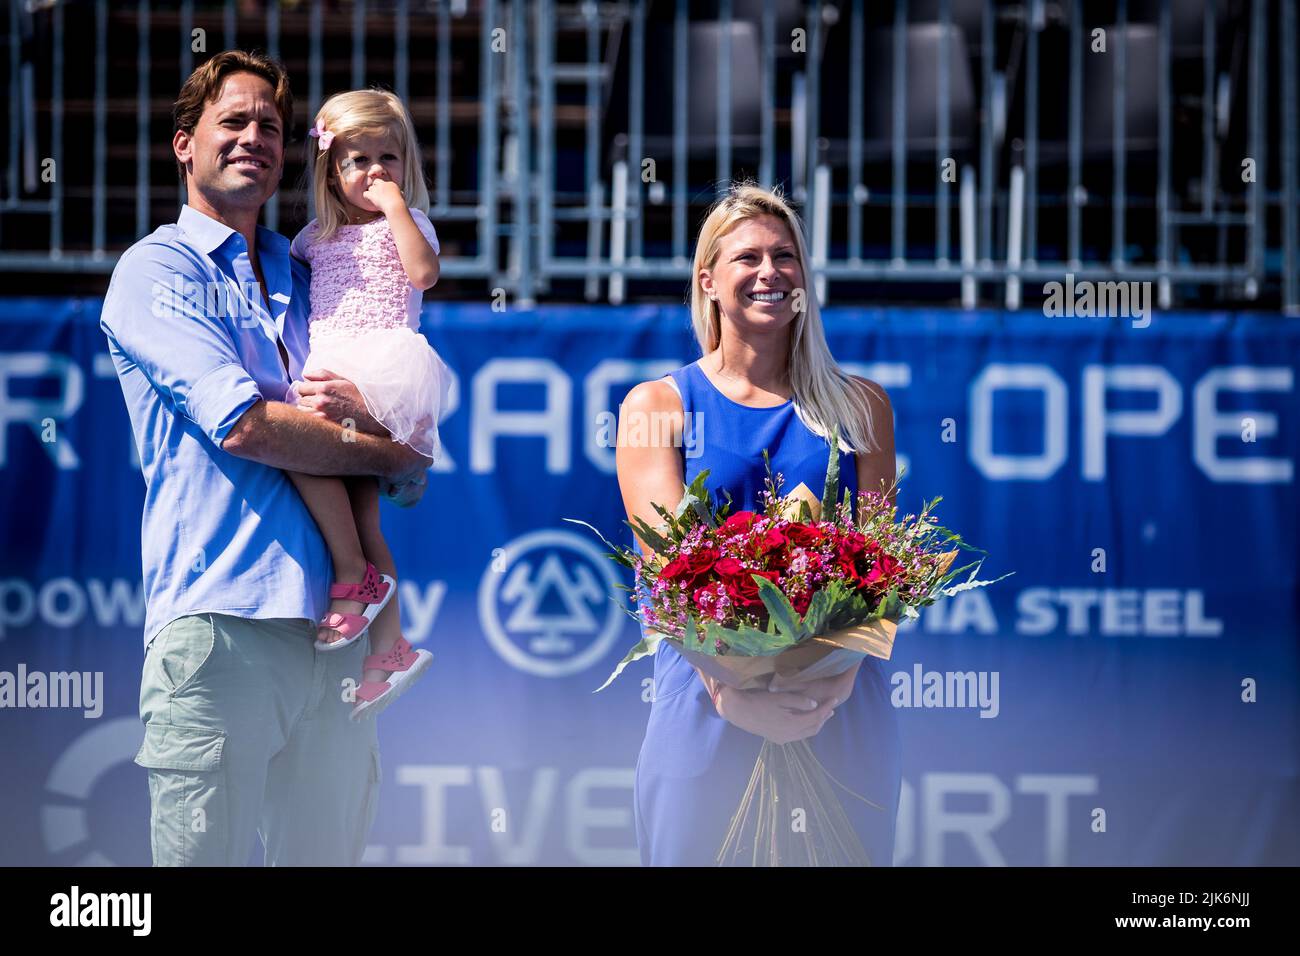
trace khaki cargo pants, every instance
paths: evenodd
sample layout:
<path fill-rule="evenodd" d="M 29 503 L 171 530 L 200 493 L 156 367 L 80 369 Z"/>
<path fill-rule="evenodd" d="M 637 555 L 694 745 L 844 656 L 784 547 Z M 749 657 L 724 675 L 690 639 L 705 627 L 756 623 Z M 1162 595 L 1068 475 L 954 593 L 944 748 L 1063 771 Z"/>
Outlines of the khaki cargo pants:
<path fill-rule="evenodd" d="M 151 844 L 155 866 L 241 866 L 247 863 L 257 834 L 263 839 L 267 865 L 357 865 L 377 806 L 380 766 L 375 720 L 349 722 L 350 704 L 343 701 L 345 678 L 359 679 L 368 641 L 364 638 L 345 650 L 320 653 L 313 648 L 316 626 L 304 620 L 256 620 L 206 613 L 176 619 L 159 632 L 146 651 L 139 704 L 146 737 L 134 762 L 148 769 L 151 810 Z"/>

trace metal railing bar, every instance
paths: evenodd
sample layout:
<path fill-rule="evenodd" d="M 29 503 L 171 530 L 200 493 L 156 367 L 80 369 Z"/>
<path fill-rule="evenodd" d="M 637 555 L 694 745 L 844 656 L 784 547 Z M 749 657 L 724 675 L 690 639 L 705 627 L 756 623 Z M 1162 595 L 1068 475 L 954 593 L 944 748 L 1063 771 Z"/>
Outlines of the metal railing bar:
<path fill-rule="evenodd" d="M 1040 263 L 1015 269 L 996 264 L 965 269 L 958 263 L 944 266 L 933 263 L 913 262 L 900 266 L 884 260 L 854 264 L 838 261 L 829 262 L 818 276 L 836 280 L 933 280 L 937 282 L 958 282 L 967 274 L 983 281 L 1001 281 L 1013 277 L 1026 281 L 1064 282 L 1067 275 L 1073 275 L 1076 280 L 1107 281 L 1122 283 L 1156 281 L 1163 275 L 1179 281 L 1241 280 L 1247 274 L 1245 268 L 1189 265 L 1168 267 L 1130 265 L 1121 273 L 1104 264 L 1083 263 L 1076 268 L 1067 263 Z M 589 273 L 605 276 L 618 272 L 626 273 L 629 279 L 677 279 L 689 276 L 689 267 L 663 260 L 646 260 L 638 264 L 611 265 L 607 262 L 571 257 L 558 257 L 551 260 L 551 275 L 555 277 L 586 277 Z"/>
<path fill-rule="evenodd" d="M 860 261 L 862 253 L 862 211 L 861 192 L 866 188 L 862 182 L 864 106 L 864 42 L 865 20 L 862 0 L 853 0 L 850 25 L 849 172 L 849 186 L 847 200 L 849 227 L 848 255 L 851 261 Z"/>
<path fill-rule="evenodd" d="M 108 15 L 107 0 L 97 0 L 95 9 L 96 41 L 95 84 L 93 118 L 93 155 L 92 242 L 92 255 L 97 259 L 105 255 L 106 227 L 106 194 L 107 112 L 106 108 Z"/>
<path fill-rule="evenodd" d="M 1044 17 L 1043 0 L 1030 0 L 1027 20 L 1025 94 L 1025 212 L 1024 253 L 1025 261 L 1032 265 L 1037 257 L 1038 156 L 1038 145 L 1039 35 Z"/>
<path fill-rule="evenodd" d="M 824 43 L 821 3 L 809 4 L 806 64 L 806 118 L 805 177 L 808 200 L 811 209 L 819 160 L 817 147 L 820 125 L 821 61 Z M 804 222 L 805 230 L 811 233 L 816 228 L 809 215 Z"/>
<path fill-rule="evenodd" d="M 599 182 L 603 184 L 600 166 L 601 150 L 599 76 L 595 70 L 589 70 L 586 86 L 586 107 L 585 172 L 587 185 Z M 596 3 L 590 2 L 584 6 L 585 15 L 586 63 L 589 67 L 599 61 L 600 22 Z M 601 253 L 597 248 L 596 255 Z"/>
<path fill-rule="evenodd" d="M 235 0 L 225 0 L 223 11 L 223 48 L 228 49 L 234 48 L 237 43 L 237 21 Z"/>
<path fill-rule="evenodd" d="M 944 167 L 950 157 L 951 61 L 953 50 L 950 33 L 951 25 L 950 0 L 939 0 L 939 14 L 941 31 L 938 61 L 937 115 L 936 132 L 936 261 L 942 264 L 948 263 L 950 252 L 950 190 Z"/>
<path fill-rule="evenodd" d="M 1300 106 L 1297 100 L 1297 61 L 1295 45 L 1297 35 L 1296 0 L 1282 0 L 1280 13 L 1281 29 L 1279 33 L 1281 53 L 1282 89 L 1281 117 L 1283 126 L 1282 160 L 1283 180 L 1283 307 L 1286 312 L 1293 314 L 1300 310 L 1300 276 L 1297 272 L 1298 219 L 1300 210 L 1297 205 L 1297 163 L 1300 159 L 1297 153 L 1297 110 Z"/>
<path fill-rule="evenodd" d="M 1116 23 L 1117 41 L 1114 47 L 1112 112 L 1112 152 L 1113 172 L 1112 195 L 1112 242 L 1111 255 L 1112 263 L 1118 268 L 1125 262 L 1126 202 L 1126 114 L 1128 33 L 1127 28 L 1127 0 L 1117 0 Z"/>
<path fill-rule="evenodd" d="M 1070 0 L 1069 52 L 1069 79 L 1068 186 L 1067 207 L 1068 211 L 1067 232 L 1068 261 L 1073 264 L 1080 263 L 1082 185 L 1081 181 L 1082 147 L 1082 67 L 1083 42 L 1082 19 L 1082 0 Z"/>
<path fill-rule="evenodd" d="M 275 61 L 281 60 L 280 39 L 280 0 L 268 0 L 266 7 L 267 54 Z M 280 194 L 277 189 L 268 200 L 263 209 L 266 225 L 271 230 L 278 231 L 279 225 Z M 289 131 L 285 129 L 284 134 L 288 135 Z"/>
<path fill-rule="evenodd" d="M 776 101 L 775 16 L 775 0 L 765 0 L 761 17 L 762 73 L 763 102 L 774 105 Z M 775 168 L 775 120 L 772 109 L 765 109 L 761 111 L 760 124 L 761 148 L 759 171 L 759 181 L 766 189 L 774 186 Z"/>
<path fill-rule="evenodd" d="M 54 48 L 52 62 L 51 157 L 53 161 L 54 176 L 51 185 L 50 255 L 55 258 L 62 256 L 63 236 L 63 183 L 65 172 L 63 160 L 64 47 L 64 7 L 60 4 L 54 7 L 53 18 Z"/>
<path fill-rule="evenodd" d="M 182 85 L 193 70 L 192 32 L 193 28 L 193 0 L 183 0 L 181 7 L 179 37 L 179 80 Z M 180 181 L 178 176 L 177 189 L 177 203 L 178 207 L 184 204 L 186 200 L 186 188 L 184 183 Z"/>
<path fill-rule="evenodd" d="M 629 184 L 634 186 L 628 192 L 630 218 L 627 227 L 630 231 L 630 257 L 638 261 L 642 256 L 645 185 L 641 165 L 643 161 L 645 44 L 646 20 L 645 0 L 634 0 L 631 19 L 629 61 L 629 115 L 628 158 Z"/>
<path fill-rule="evenodd" d="M 686 196 L 687 162 L 686 124 L 687 120 L 687 41 L 688 37 L 687 0 L 677 0 L 674 16 L 673 99 L 673 133 L 672 138 L 673 166 L 672 252 L 674 260 L 685 261 L 687 256 L 686 246 L 687 206 Z"/>
<path fill-rule="evenodd" d="M 891 257 L 898 263 L 905 261 L 906 215 L 905 197 L 906 187 L 906 108 L 907 0 L 895 0 L 893 27 L 892 139 L 891 228 Z"/>
<path fill-rule="evenodd" d="M 308 33 L 308 109 L 307 122 L 309 130 L 314 126 L 315 118 L 323 103 L 323 33 L 322 12 L 323 0 L 312 0 L 309 12 Z M 308 214 L 310 218 L 315 217 L 314 190 L 309 188 L 307 192 Z M 307 164 L 312 165 L 311 150 L 316 147 L 309 136 L 306 148 L 308 153 Z"/>
<path fill-rule="evenodd" d="M 437 93 L 438 113 L 436 125 L 435 190 L 435 205 L 440 213 L 448 207 L 450 202 L 451 166 L 450 108 L 451 96 L 451 25 L 448 4 L 439 2 L 437 9 Z"/>
<path fill-rule="evenodd" d="M 1265 228 L 1263 186 L 1265 182 L 1264 127 L 1266 113 L 1264 103 L 1266 92 L 1263 76 L 1267 48 L 1264 34 L 1265 22 L 1265 0 L 1251 0 L 1251 71 L 1249 83 L 1249 104 L 1250 152 L 1254 167 L 1254 181 L 1250 183 L 1248 203 L 1251 221 L 1247 231 L 1249 279 L 1244 290 L 1247 298 L 1255 298 L 1258 294 L 1258 288 L 1263 269 L 1263 243 Z"/>
<path fill-rule="evenodd" d="M 536 71 L 539 103 L 538 116 L 538 217 L 539 269 L 549 276 L 553 240 L 552 231 L 555 220 L 554 151 L 555 134 L 553 66 L 554 52 L 554 17 L 551 0 L 540 0 L 537 6 L 538 21 L 536 29 Z"/>
<path fill-rule="evenodd" d="M 983 106 L 980 170 L 980 191 L 979 256 L 982 263 L 990 263 L 993 258 L 993 246 L 994 192 L 995 171 L 993 121 L 993 96 L 992 92 L 994 73 L 993 65 L 996 51 L 995 12 L 992 0 L 984 0 L 981 24 L 982 102 Z"/>
<path fill-rule="evenodd" d="M 489 281 L 495 281 L 498 264 L 498 253 L 496 239 L 497 219 L 496 152 L 497 120 L 495 76 L 495 55 L 492 50 L 492 32 L 496 23 L 496 0 L 483 0 L 481 11 L 480 46 L 480 98 L 486 106 L 481 112 L 480 124 L 478 187 L 482 195 L 479 237 L 479 252 L 474 264 L 489 273 Z"/>
<path fill-rule="evenodd" d="M 394 9 L 394 53 L 395 93 L 405 104 L 410 98 L 409 19 L 408 0 L 397 0 Z M 439 4 L 440 11 L 446 4 Z M 440 109 L 440 116 L 444 114 Z"/>
<path fill-rule="evenodd" d="M 732 0 L 719 0 L 719 53 L 716 65 L 716 161 L 715 190 L 719 196 L 726 192 L 731 175 L 731 122 L 732 16 Z"/>
<path fill-rule="evenodd" d="M 366 78 L 366 4 L 365 0 L 353 0 L 352 15 L 351 78 L 351 87 L 358 90 L 364 86 Z"/>
<path fill-rule="evenodd" d="M 1206 0 L 1203 30 L 1202 145 L 1202 212 L 1207 218 L 1211 215 L 1216 202 L 1217 192 L 1217 163 L 1214 133 L 1216 102 L 1214 94 L 1217 44 L 1216 40 L 1217 16 L 1215 0 Z"/>
<path fill-rule="evenodd" d="M 512 5 L 514 36 L 510 46 L 514 70 L 513 98 L 514 102 L 514 116 L 517 126 L 518 159 L 516 165 L 516 190 L 514 196 L 515 230 L 512 242 L 517 248 L 516 260 L 518 267 L 516 293 L 518 304 L 526 307 L 533 303 L 534 291 L 532 266 L 531 201 L 531 119 L 528 76 L 527 10 L 523 2 L 516 0 Z"/>
<path fill-rule="evenodd" d="M 1170 164 L 1171 160 L 1170 141 L 1172 134 L 1171 17 L 1169 0 L 1161 0 L 1158 44 L 1160 81 L 1159 98 L 1158 171 L 1156 227 L 1158 234 L 1157 256 L 1160 267 L 1167 268 L 1171 261 L 1170 224 L 1168 217 L 1170 210 Z M 1168 308 L 1171 300 L 1171 291 L 1168 279 L 1161 277 L 1158 299 L 1162 308 Z"/>
<path fill-rule="evenodd" d="M 148 0 L 137 0 L 137 96 L 136 119 L 137 130 L 136 149 L 136 223 L 135 234 L 142 237 L 148 232 L 149 220 L 150 182 L 148 155 L 149 138 L 149 79 L 150 5 Z"/>

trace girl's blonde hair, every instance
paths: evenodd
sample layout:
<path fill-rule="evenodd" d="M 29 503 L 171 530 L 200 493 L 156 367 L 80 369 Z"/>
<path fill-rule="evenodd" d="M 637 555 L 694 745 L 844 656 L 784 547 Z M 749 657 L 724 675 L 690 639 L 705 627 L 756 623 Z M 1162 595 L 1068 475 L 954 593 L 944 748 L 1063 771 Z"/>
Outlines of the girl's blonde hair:
<path fill-rule="evenodd" d="M 346 137 L 389 133 L 397 140 L 404 165 L 404 178 L 400 185 L 407 205 L 428 214 L 429 196 L 423 172 L 422 157 L 410 114 L 400 99 L 393 93 L 376 88 L 338 93 L 325 102 L 315 117 L 315 129 Z M 347 219 L 345 205 L 334 178 L 330 150 L 319 150 L 318 140 L 314 138 L 309 140 L 312 191 L 318 225 L 317 239 L 328 239 Z"/>
<path fill-rule="evenodd" d="M 838 424 L 841 449 L 856 452 L 877 450 L 871 411 L 863 390 L 835 363 L 826 341 L 815 291 L 809 287 L 800 291 L 803 307 L 796 310 L 789 357 L 790 382 L 797 413 L 813 432 L 828 439 L 833 427 Z M 703 354 L 707 355 L 717 349 L 721 341 L 721 306 L 704 292 L 700 271 L 713 268 L 719 255 L 721 240 L 741 223 L 763 216 L 773 216 L 784 223 L 795 245 L 805 285 L 811 283 L 812 273 L 799 218 L 778 190 L 767 190 L 751 182 L 733 183 L 727 194 L 714 204 L 700 229 L 693 266 L 690 307 L 693 330 Z"/>

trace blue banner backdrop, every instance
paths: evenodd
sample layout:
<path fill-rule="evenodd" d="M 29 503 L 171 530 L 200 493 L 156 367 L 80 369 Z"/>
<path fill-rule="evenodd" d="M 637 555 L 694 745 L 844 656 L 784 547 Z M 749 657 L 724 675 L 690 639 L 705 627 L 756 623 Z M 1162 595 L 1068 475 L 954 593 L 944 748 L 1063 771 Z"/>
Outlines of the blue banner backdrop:
<path fill-rule="evenodd" d="M 900 864 L 1300 864 L 1296 458 L 1300 457 L 1300 323 L 1270 315 L 1163 314 L 1144 329 L 1127 322 L 935 310 L 829 309 L 824 319 L 836 358 L 885 385 L 894 399 L 905 511 L 941 493 L 940 520 L 990 552 L 985 573 L 1017 572 L 991 590 L 963 594 L 900 634 L 891 666 L 903 730 L 904 772 L 896 860 Z M 613 414 L 631 385 L 697 358 L 684 307 L 549 307 L 528 311 L 430 303 L 424 329 L 459 377 L 443 432 L 447 453 L 417 509 L 385 508 L 385 526 L 397 558 L 406 635 L 435 654 L 434 670 L 381 720 L 383 798 L 365 859 L 376 864 L 635 864 L 630 788 L 651 695 L 649 663 L 634 666 L 607 691 L 592 695 L 637 634 L 609 598 L 619 574 L 593 535 L 561 519 L 578 516 L 627 541 L 613 468 Z M 0 543 L 1 863 L 148 863 L 147 775 L 130 761 L 143 737 L 136 710 L 142 652 L 139 528 L 143 488 L 122 398 L 98 328 L 99 301 L 0 299 Z M 36 708 L 14 688 L 37 672 L 102 673 L 102 695 L 68 708 Z M 985 691 L 960 701 L 953 675 Z"/>

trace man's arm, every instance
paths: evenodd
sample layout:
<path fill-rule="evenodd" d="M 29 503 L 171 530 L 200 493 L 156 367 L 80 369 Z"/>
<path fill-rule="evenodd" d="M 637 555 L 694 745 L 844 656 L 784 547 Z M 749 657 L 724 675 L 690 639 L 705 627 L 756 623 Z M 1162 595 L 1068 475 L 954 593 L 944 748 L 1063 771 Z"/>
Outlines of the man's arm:
<path fill-rule="evenodd" d="M 236 456 L 285 470 L 323 476 L 374 475 L 395 482 L 415 479 L 421 475 L 431 462 L 404 444 L 340 426 L 282 402 L 268 402 L 260 399 L 245 411 L 230 429 L 221 444 L 222 449 Z"/>
<path fill-rule="evenodd" d="M 300 400 L 296 407 L 318 419 L 341 423 L 346 419 L 352 419 L 356 429 L 371 435 L 390 438 L 390 433 L 369 414 L 365 402 L 354 383 L 342 378 L 332 371 L 321 369 L 304 373 L 303 380 L 295 386 Z"/>

